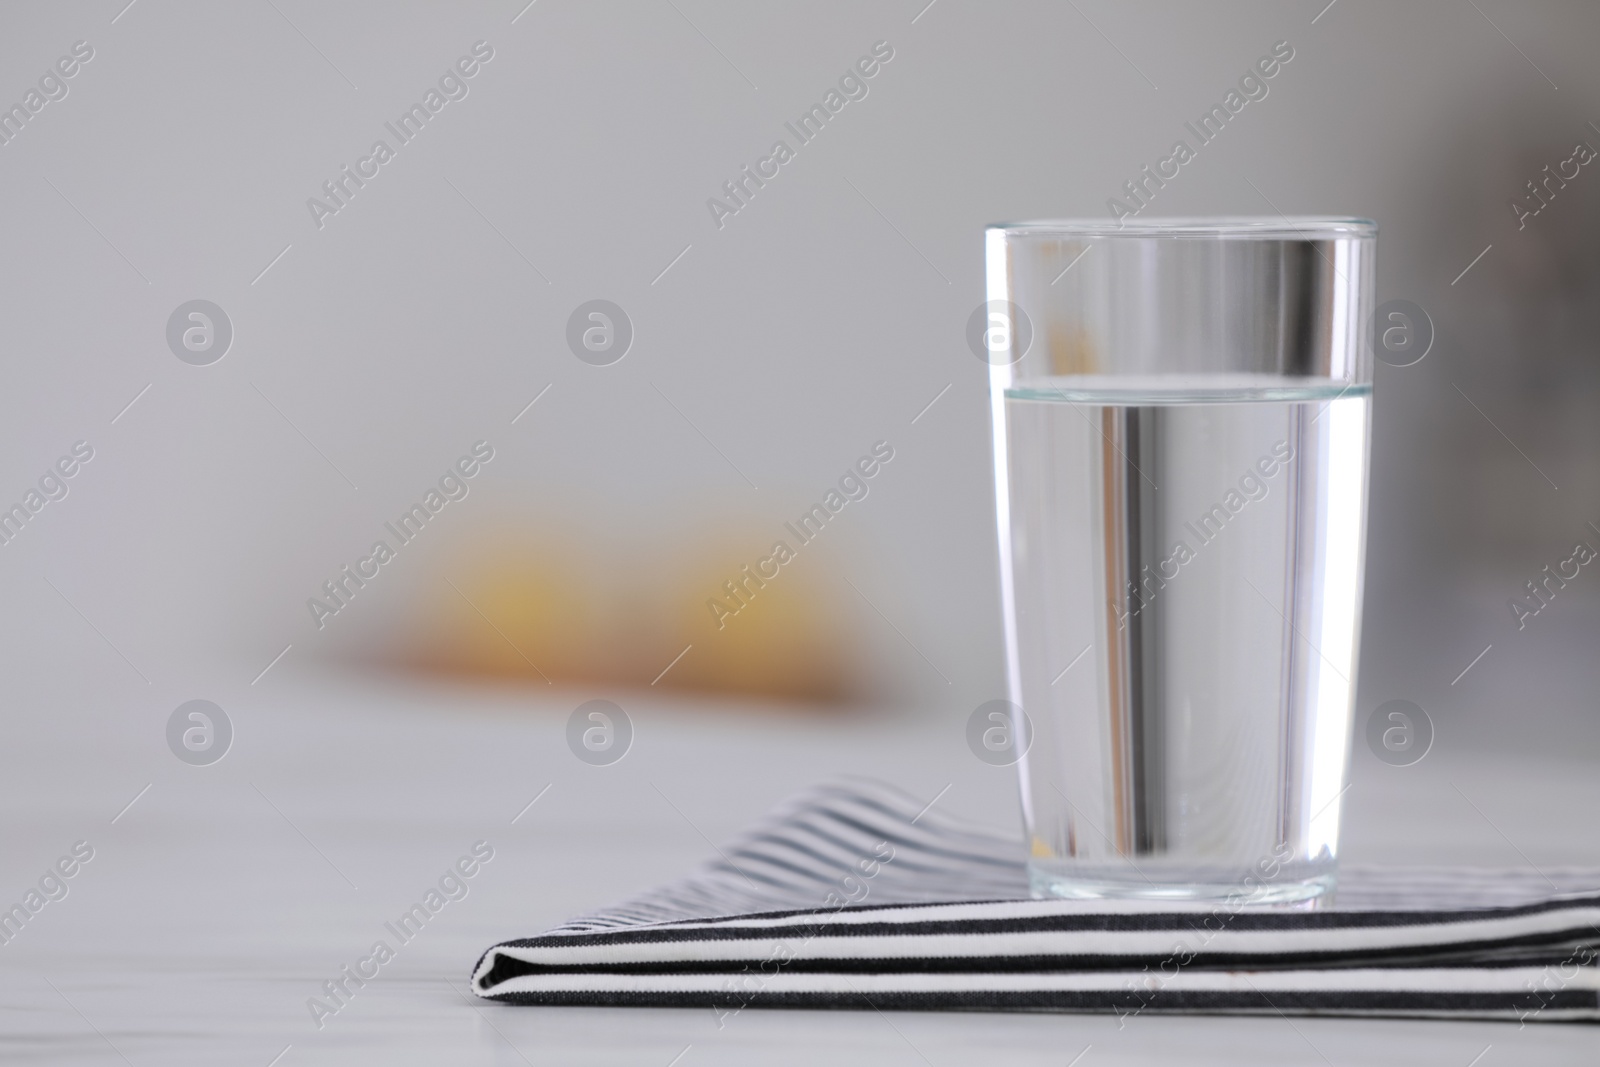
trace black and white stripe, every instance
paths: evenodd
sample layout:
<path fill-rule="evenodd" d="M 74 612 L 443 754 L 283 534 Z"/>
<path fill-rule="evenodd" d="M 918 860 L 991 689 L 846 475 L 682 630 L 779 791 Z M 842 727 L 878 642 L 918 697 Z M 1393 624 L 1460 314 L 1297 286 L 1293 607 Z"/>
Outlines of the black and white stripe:
<path fill-rule="evenodd" d="M 915 798 L 880 783 L 852 781 L 815 789 L 788 803 L 692 877 L 529 939 L 506 942 L 488 950 L 473 973 L 474 990 L 486 998 L 525 1004 L 709 1006 L 721 1013 L 751 1007 L 876 1008 L 882 1009 L 1333 1013 L 1540 1019 L 1600 1019 L 1600 871 L 1345 870 L 1335 906 L 1312 911 L 1133 901 L 1030 900 L 1020 844 L 934 814 Z"/>

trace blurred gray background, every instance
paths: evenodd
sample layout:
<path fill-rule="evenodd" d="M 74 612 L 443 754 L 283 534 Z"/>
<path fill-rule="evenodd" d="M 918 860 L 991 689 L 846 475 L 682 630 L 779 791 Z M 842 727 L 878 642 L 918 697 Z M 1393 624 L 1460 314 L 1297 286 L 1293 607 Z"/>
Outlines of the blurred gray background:
<path fill-rule="evenodd" d="M 1359 717 L 1386 699 L 1412 699 L 1433 715 L 1440 745 L 1596 751 L 1600 576 L 1587 567 L 1521 630 L 1508 602 L 1582 540 L 1600 548 L 1596 331 L 1600 174 L 1588 164 L 1521 226 L 1511 204 L 1583 142 L 1600 147 L 1600 9 L 1577 3 L 974 4 L 964 0 L 746 5 L 683 1 L 328 4 L 280 0 L 225 5 L 112 0 L 0 8 L 0 104 L 19 103 L 82 40 L 94 54 L 0 149 L 0 504 L 16 503 L 81 439 L 95 454 L 0 552 L 8 715 L 60 715 L 62 753 L 77 732 L 144 728 L 198 693 L 231 707 L 258 705 L 274 674 L 328 662 L 482 677 L 513 686 L 649 687 L 653 677 L 734 709 L 809 700 L 957 720 L 1002 690 L 985 371 L 962 337 L 982 293 L 982 225 L 999 219 L 1095 215 L 1280 40 L 1295 57 L 1145 214 L 1338 213 L 1379 220 L 1379 301 L 1409 299 L 1428 311 L 1437 337 L 1419 365 L 1378 368 Z M 705 605 L 879 439 L 896 458 L 749 611 L 715 631 Z M 479 439 L 493 443 L 494 461 L 321 630 L 306 605 Z M 894 54 L 816 138 L 720 227 L 707 205 L 880 41 Z M 481 40 L 494 52 L 452 100 L 320 228 L 307 206 L 449 70 Z M 594 298 L 623 307 L 636 334 L 625 359 L 597 368 L 568 350 L 568 316 Z M 235 336 L 220 362 L 189 366 L 167 346 L 168 316 L 194 298 L 222 307 Z"/>

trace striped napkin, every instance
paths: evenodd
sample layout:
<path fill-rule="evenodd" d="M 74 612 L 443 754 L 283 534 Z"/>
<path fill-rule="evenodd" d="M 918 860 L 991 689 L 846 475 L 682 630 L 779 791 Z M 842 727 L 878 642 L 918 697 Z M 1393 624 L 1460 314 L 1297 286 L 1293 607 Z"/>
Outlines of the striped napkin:
<path fill-rule="evenodd" d="M 722 1021 L 747 1007 L 1012 1011 L 1279 1013 L 1514 1019 L 1527 1021 L 1600 1020 L 1600 870 L 1342 869 L 1335 904 L 1316 910 L 1253 907 L 1243 900 L 1222 904 L 1030 900 L 1021 844 L 938 814 L 929 804 L 883 783 L 853 779 L 812 789 L 788 802 L 692 876 L 622 904 L 569 922 L 539 936 L 497 944 L 475 967 L 471 984 L 480 997 L 516 1004 L 710 1007 Z"/>

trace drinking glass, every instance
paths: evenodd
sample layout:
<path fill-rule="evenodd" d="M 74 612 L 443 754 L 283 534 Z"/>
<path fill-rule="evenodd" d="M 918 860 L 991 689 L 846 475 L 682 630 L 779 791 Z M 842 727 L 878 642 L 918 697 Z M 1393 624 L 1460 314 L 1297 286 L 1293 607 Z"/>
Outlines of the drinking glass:
<path fill-rule="evenodd" d="M 1364 219 L 1310 217 L 1038 222 L 995 225 L 986 230 L 987 305 L 976 318 L 989 368 L 1008 687 L 1033 891 L 1040 896 L 1313 902 L 1333 888 L 1355 683 L 1363 568 L 1372 355 L 1366 336 L 1372 309 L 1376 225 Z"/>

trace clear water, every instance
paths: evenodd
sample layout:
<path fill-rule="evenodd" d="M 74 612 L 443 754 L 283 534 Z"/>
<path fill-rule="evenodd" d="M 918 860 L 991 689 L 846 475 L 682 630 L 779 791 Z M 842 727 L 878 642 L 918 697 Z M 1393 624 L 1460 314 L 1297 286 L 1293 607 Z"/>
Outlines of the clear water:
<path fill-rule="evenodd" d="M 1242 377 L 1189 382 L 1061 379 L 1019 383 L 1005 393 L 1000 515 L 1005 596 L 1011 599 L 1007 635 L 1011 696 L 1027 713 L 1034 735 L 1020 767 L 1036 892 L 1072 896 L 1118 895 L 1297 900 L 1317 897 L 1332 886 L 1355 681 L 1365 513 L 1370 388 Z"/>

